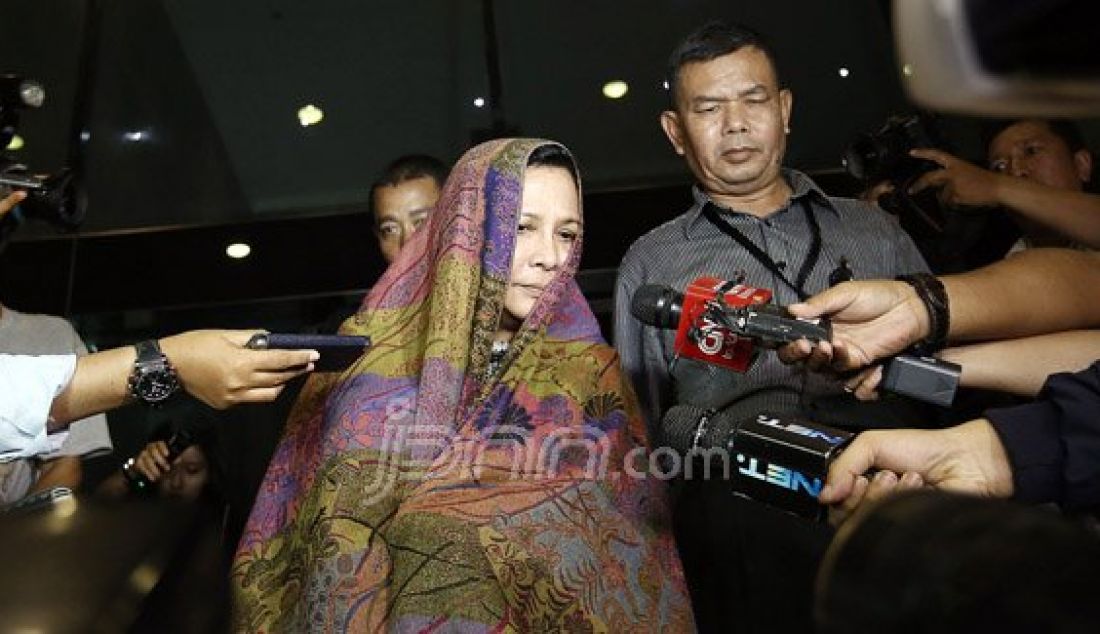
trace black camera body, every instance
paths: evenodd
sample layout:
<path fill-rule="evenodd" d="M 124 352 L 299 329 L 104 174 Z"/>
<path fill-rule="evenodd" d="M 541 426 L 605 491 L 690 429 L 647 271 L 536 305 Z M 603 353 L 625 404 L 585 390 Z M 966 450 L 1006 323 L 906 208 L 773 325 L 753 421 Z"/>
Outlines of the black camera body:
<path fill-rule="evenodd" d="M 44 177 L 27 175 L 25 166 L 10 162 L 0 157 L 0 197 L 6 196 L 11 190 L 25 190 L 28 194 L 15 213 L 9 214 L 17 223 L 27 218 L 38 218 L 62 230 L 71 230 L 79 227 L 86 215 L 86 198 L 76 186 L 73 173 L 66 168 L 52 175 Z"/>
<path fill-rule="evenodd" d="M 949 213 L 941 206 L 936 188 L 928 188 L 916 194 L 909 194 L 908 189 L 920 176 L 940 168 L 935 162 L 910 156 L 910 151 L 919 148 L 931 148 L 953 153 L 940 132 L 937 120 L 931 115 L 913 114 L 890 117 L 877 132 L 859 134 L 846 149 L 843 162 L 849 175 L 861 182 L 865 190 L 884 182 L 890 182 L 894 190 L 878 197 L 876 201 L 879 207 L 898 218 L 901 225 L 913 240 L 934 271 L 951 272 L 971 269 L 982 263 L 969 262 L 974 245 L 981 238 L 986 219 L 976 214 L 962 215 Z"/>
<path fill-rule="evenodd" d="M 922 115 L 892 116 L 877 132 L 859 134 L 845 151 L 844 162 L 848 174 L 868 185 L 889 179 L 897 185 L 913 180 L 923 174 L 937 168 L 935 163 L 909 156 L 909 151 L 916 148 L 934 148 L 941 147 L 939 136 L 931 119 Z"/>
<path fill-rule="evenodd" d="M 0 157 L 0 199 L 15 190 L 27 191 L 27 197 L 14 212 L 6 215 L 0 225 L 0 243 L 14 227 L 30 217 L 38 218 L 63 230 L 73 230 L 81 224 L 86 214 L 86 199 L 81 188 L 77 187 L 73 172 L 67 168 L 49 176 L 39 176 L 31 174 L 27 167 L 7 157 Z M 0 74 L 0 149 L 6 148 L 14 137 L 18 128 L 20 110 L 40 107 L 45 100 L 45 91 L 39 83 L 13 74 Z"/>

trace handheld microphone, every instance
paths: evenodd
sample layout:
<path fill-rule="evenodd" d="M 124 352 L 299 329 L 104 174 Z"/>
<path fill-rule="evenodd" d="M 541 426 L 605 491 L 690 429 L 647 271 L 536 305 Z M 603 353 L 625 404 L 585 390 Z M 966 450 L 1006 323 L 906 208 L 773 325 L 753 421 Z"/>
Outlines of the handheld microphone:
<path fill-rule="evenodd" d="M 804 320 L 793 317 L 782 307 L 766 303 L 771 299 L 771 291 L 711 277 L 701 277 L 691 283 L 683 294 L 665 286 L 650 284 L 638 288 L 632 299 L 631 313 L 641 322 L 661 329 L 676 329 L 675 349 L 678 356 L 692 358 L 740 372 L 747 371 L 755 357 L 755 344 L 769 349 L 803 338 L 816 342 L 830 339 L 831 333 L 827 320 Z"/>
<path fill-rule="evenodd" d="M 816 521 L 824 521 L 826 510 L 817 500 L 831 463 L 855 435 L 796 416 L 761 414 L 754 419 L 737 421 L 728 415 L 689 405 L 676 405 L 666 413 L 662 422 L 663 443 L 684 457 L 685 475 L 689 480 L 697 462 L 704 462 L 704 477 L 709 477 L 713 459 L 720 460 L 733 494 L 753 500 L 785 512 Z"/>
<path fill-rule="evenodd" d="M 773 348 L 805 338 L 815 343 L 831 339 L 831 325 L 827 319 L 810 320 L 793 317 L 784 307 L 765 303 L 772 297 L 770 291 L 710 277 L 703 277 L 693 281 L 685 295 L 663 285 L 649 284 L 638 288 L 632 299 L 631 313 L 641 322 L 657 328 L 677 330 L 674 348 L 677 354 L 744 373 L 751 365 L 755 357 L 754 343 L 765 348 Z M 950 407 L 958 387 L 962 366 L 940 359 L 903 354 L 884 361 L 883 389 L 943 407 Z"/>

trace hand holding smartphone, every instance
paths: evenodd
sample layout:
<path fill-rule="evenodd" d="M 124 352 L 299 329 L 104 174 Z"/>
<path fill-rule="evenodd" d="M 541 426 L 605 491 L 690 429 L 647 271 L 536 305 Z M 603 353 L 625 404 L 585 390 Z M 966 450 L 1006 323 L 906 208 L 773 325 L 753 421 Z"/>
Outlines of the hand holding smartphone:
<path fill-rule="evenodd" d="M 266 333 L 257 333 L 246 343 L 246 347 L 253 349 L 314 349 L 320 354 L 320 358 L 315 364 L 315 371 L 324 372 L 334 372 L 346 370 L 365 353 L 370 345 L 370 338 L 365 336 L 341 335 L 317 335 Z"/>

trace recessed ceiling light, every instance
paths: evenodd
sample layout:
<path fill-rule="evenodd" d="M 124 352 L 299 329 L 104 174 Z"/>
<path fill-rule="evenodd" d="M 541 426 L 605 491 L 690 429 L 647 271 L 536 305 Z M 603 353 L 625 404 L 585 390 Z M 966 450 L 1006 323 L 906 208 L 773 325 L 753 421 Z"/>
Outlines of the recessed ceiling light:
<path fill-rule="evenodd" d="M 140 130 L 136 130 L 132 131 L 124 132 L 123 136 L 126 141 L 133 142 L 140 142 L 149 139 L 149 134 L 144 131 Z"/>
<path fill-rule="evenodd" d="M 839 76 L 843 78 L 847 78 L 848 77 L 850 73 L 849 69 L 845 67 L 841 67 L 838 71 Z"/>
<path fill-rule="evenodd" d="M 480 108 L 484 107 L 486 102 L 484 98 L 480 97 L 478 97 L 473 100 L 473 105 L 478 108 Z"/>
<path fill-rule="evenodd" d="M 6 149 L 9 151 L 16 151 L 22 149 L 24 146 L 24 142 L 23 138 L 18 135 L 14 135 L 11 139 Z"/>
<path fill-rule="evenodd" d="M 912 66 L 909 64 L 904 64 L 902 68 L 902 72 L 904 76 L 912 76 L 913 72 Z"/>
<path fill-rule="evenodd" d="M 246 257 L 250 254 L 251 250 L 250 246 L 245 243 L 232 243 L 226 249 L 226 255 L 231 258 L 236 259 L 241 259 Z"/>
<path fill-rule="evenodd" d="M 602 94 L 609 99 L 619 99 L 625 96 L 629 89 L 628 85 L 625 81 L 619 80 L 615 80 L 605 83 L 602 89 Z"/>
<path fill-rule="evenodd" d="M 301 126 L 306 127 L 318 124 L 323 120 L 324 114 L 322 110 L 313 104 L 308 104 L 298 110 L 297 116 Z"/>
<path fill-rule="evenodd" d="M 662 88 L 667 91 L 670 87 L 669 82 L 665 79 L 662 83 Z"/>

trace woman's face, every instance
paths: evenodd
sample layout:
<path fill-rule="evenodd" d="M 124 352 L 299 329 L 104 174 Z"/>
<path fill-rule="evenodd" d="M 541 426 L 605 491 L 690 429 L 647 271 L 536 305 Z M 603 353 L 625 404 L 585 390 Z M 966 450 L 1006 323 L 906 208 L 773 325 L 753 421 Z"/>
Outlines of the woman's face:
<path fill-rule="evenodd" d="M 578 189 L 571 172 L 565 168 L 553 166 L 533 166 L 526 170 L 510 280 L 505 296 L 501 328 L 514 333 L 531 311 L 546 286 L 566 262 L 573 246 L 582 234 L 582 223 L 579 208 Z"/>
<path fill-rule="evenodd" d="M 162 497 L 179 498 L 188 501 L 194 501 L 200 496 L 204 487 L 209 479 L 209 466 L 204 453 L 198 445 L 192 445 L 183 451 L 173 464 L 171 470 L 161 479 L 159 490 Z"/>

